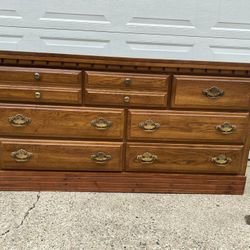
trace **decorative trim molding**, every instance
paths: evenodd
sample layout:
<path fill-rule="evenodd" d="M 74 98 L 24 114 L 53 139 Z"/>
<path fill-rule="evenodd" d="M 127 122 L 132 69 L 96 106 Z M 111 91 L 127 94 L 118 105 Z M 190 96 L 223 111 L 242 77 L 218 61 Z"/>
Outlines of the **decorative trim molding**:
<path fill-rule="evenodd" d="M 105 70 L 133 72 L 142 72 L 163 74 L 166 73 L 182 74 L 205 75 L 237 76 L 250 77 L 250 63 L 213 62 L 199 61 L 166 60 L 158 59 L 121 58 L 108 57 L 90 56 L 69 55 L 61 54 L 38 53 L 32 52 L 20 52 L 0 51 L 0 65 L 5 66 L 41 67 L 75 69 L 92 70 Z"/>

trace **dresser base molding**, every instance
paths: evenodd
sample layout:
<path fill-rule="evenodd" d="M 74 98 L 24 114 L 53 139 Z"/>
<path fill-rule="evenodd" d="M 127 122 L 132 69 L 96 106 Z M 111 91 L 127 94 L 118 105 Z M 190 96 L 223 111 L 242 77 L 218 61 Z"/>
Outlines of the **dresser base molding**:
<path fill-rule="evenodd" d="M 118 172 L 120 173 L 108 172 L 62 172 L 40 171 L 27 171 L 23 172 L 17 171 L 0 171 L 0 191 L 63 191 L 86 192 L 135 192 L 158 193 L 172 193 L 195 194 L 233 194 L 238 195 L 243 194 L 245 186 L 246 178 L 245 176 L 235 175 L 208 175 L 186 174 L 145 173 L 140 173 Z"/>

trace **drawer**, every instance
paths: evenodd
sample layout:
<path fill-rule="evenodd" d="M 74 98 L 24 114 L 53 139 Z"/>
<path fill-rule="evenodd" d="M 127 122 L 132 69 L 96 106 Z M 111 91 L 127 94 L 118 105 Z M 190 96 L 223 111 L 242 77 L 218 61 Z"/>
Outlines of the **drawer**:
<path fill-rule="evenodd" d="M 82 89 L 76 88 L 57 88 L 25 86 L 16 86 L 4 85 L 0 85 L 0 101 L 17 102 L 42 103 L 47 103 L 70 104 L 82 104 Z"/>
<path fill-rule="evenodd" d="M 129 110 L 128 125 L 128 138 L 131 140 L 140 140 L 181 141 L 200 141 L 211 142 L 215 141 L 220 142 L 245 143 L 248 132 L 248 113 L 233 113 L 219 112 L 177 111 L 160 111 L 138 110 Z"/>
<path fill-rule="evenodd" d="M 0 169 L 7 170 L 62 170 L 66 171 L 70 170 L 79 171 L 121 171 L 122 167 L 122 143 L 96 142 L 66 141 L 33 140 L 23 140 L 1 139 L 1 154 Z"/>
<path fill-rule="evenodd" d="M 85 86 L 88 88 L 107 89 L 128 90 L 148 90 L 167 91 L 170 79 L 170 75 L 160 75 L 142 74 L 124 73 L 108 72 L 86 71 L 85 74 Z"/>
<path fill-rule="evenodd" d="M 36 85 L 59 86 L 70 86 L 77 85 L 81 84 L 82 79 L 82 75 L 81 71 L 77 70 L 52 69 L 41 68 L 11 67 L 6 67 L 2 66 L 0 69 L 0 84 L 19 85 Z"/>
<path fill-rule="evenodd" d="M 173 88 L 171 102 L 171 106 L 174 108 L 189 108 L 220 109 L 245 110 L 249 109 L 250 78 L 218 77 L 196 76 L 174 76 L 173 84 Z"/>
<path fill-rule="evenodd" d="M 169 172 L 202 173 L 216 173 L 239 174 L 241 170 L 243 150 L 243 146 L 239 145 L 229 146 L 218 145 L 178 144 L 149 144 L 129 143 L 127 147 L 127 154 L 126 171 L 160 172 Z"/>
<path fill-rule="evenodd" d="M 82 76 L 81 71 L 73 70 L 48 69 L 36 68 L 29 68 L 7 67 L 0 67 L 0 101 L 17 102 L 40 103 L 47 103 L 70 104 L 82 104 Z"/>
<path fill-rule="evenodd" d="M 130 106 L 141 107 L 139 106 L 150 107 L 159 107 L 159 108 L 168 106 L 167 105 L 167 93 L 155 92 L 146 92 L 140 91 L 142 92 L 128 91 L 104 91 L 89 89 L 86 90 L 85 98 L 85 102 L 86 104 L 103 105 L 126 106 L 124 107 Z"/>
<path fill-rule="evenodd" d="M 16 105 L 2 105 L 0 107 L 0 134 L 14 136 L 28 136 L 53 137 L 76 138 L 101 138 L 120 139 L 123 137 L 124 113 L 122 109 L 115 109 L 87 108 L 81 107 L 77 108 L 73 107 L 39 106 L 25 105 L 20 106 Z"/>

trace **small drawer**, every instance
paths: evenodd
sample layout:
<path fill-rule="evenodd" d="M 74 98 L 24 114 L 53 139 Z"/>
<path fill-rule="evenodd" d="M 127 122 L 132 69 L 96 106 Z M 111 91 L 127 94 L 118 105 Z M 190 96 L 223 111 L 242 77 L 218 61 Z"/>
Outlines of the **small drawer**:
<path fill-rule="evenodd" d="M 80 86 L 82 79 L 82 72 L 78 70 L 51 69 L 41 68 L 12 67 L 8 67 L 2 66 L 0 69 L 0 84 L 9 85 L 20 85 L 45 86 L 43 85 L 50 86 L 59 86 L 63 87 L 68 86 L 73 86 L 75 85 Z"/>
<path fill-rule="evenodd" d="M 52 170 L 75 171 L 121 171 L 122 167 L 122 143 L 96 142 L 66 141 L 33 140 L 1 139 L 0 143 L 1 145 L 1 154 L 0 169 L 7 170 Z"/>
<path fill-rule="evenodd" d="M 142 74 L 124 73 L 108 72 L 87 71 L 85 74 L 85 85 L 87 88 L 106 89 L 129 90 L 136 90 L 149 91 L 153 90 L 160 91 L 167 91 L 170 79 L 170 75 L 160 75 Z"/>
<path fill-rule="evenodd" d="M 30 136 L 51 137 L 74 138 L 97 138 L 120 139 L 123 137 L 124 116 L 124 111 L 120 109 L 85 108 L 46 106 L 40 106 L 24 105 L 20 106 L 16 105 L 6 105 L 2 104 L 0 107 L 0 134 L 14 136 Z"/>
<path fill-rule="evenodd" d="M 40 103 L 46 103 L 69 104 L 82 104 L 82 89 L 76 88 L 57 88 L 25 86 L 24 87 L 18 86 L 0 85 L 0 101 L 17 102 Z"/>
<path fill-rule="evenodd" d="M 190 108 L 197 109 L 195 108 L 212 109 L 220 109 L 243 110 L 248 110 L 249 108 L 250 79 L 246 78 L 224 77 L 193 76 L 178 76 L 174 76 L 171 106 L 174 108 Z"/>
<path fill-rule="evenodd" d="M 85 103 L 87 104 L 102 105 L 127 106 L 142 107 L 140 106 L 147 107 L 157 107 L 162 108 L 167 106 L 167 93 L 155 92 L 148 92 L 140 91 L 142 92 L 128 91 L 103 91 L 90 89 L 86 89 L 85 99 Z"/>
<path fill-rule="evenodd" d="M 169 172 L 200 173 L 216 173 L 235 174 L 239 174 L 241 170 L 242 164 L 243 146 L 239 145 L 229 146 L 216 145 L 180 144 L 149 144 L 129 143 L 127 147 L 127 154 L 126 171 L 161 172 Z"/>
<path fill-rule="evenodd" d="M 248 113 L 230 113 L 220 112 L 176 111 L 160 111 L 138 110 L 129 110 L 128 125 L 128 138 L 131 140 L 148 140 L 152 141 L 156 140 L 165 141 L 193 141 L 216 142 L 222 142 L 245 143 L 248 132 Z"/>

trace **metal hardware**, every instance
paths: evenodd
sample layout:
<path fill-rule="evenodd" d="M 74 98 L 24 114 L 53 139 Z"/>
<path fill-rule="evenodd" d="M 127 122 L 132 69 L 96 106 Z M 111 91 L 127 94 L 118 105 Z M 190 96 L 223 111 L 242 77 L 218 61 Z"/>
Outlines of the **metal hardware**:
<path fill-rule="evenodd" d="M 107 120 L 104 118 L 99 118 L 91 121 L 91 126 L 95 127 L 98 130 L 106 130 L 112 126 L 112 122 L 108 120 Z"/>
<path fill-rule="evenodd" d="M 98 152 L 96 153 L 91 155 L 91 160 L 92 160 L 99 164 L 104 164 L 112 158 L 111 155 L 107 154 L 103 152 Z"/>
<path fill-rule="evenodd" d="M 215 86 L 212 87 L 208 89 L 203 90 L 202 93 L 204 95 L 208 97 L 209 98 L 214 99 L 220 97 L 222 97 L 224 95 L 224 91 L 219 88 Z"/>
<path fill-rule="evenodd" d="M 17 115 L 10 117 L 8 119 L 11 125 L 15 127 L 24 127 L 30 124 L 33 121 L 30 118 L 26 117 L 25 116 L 21 114 L 17 114 Z"/>
<path fill-rule="evenodd" d="M 227 155 L 221 154 L 215 157 L 212 157 L 211 161 L 215 164 L 219 166 L 224 166 L 232 162 L 232 159 L 231 158 L 226 156 Z"/>
<path fill-rule="evenodd" d="M 224 122 L 223 124 L 219 125 L 216 126 L 217 131 L 218 130 L 223 134 L 232 134 L 236 129 L 236 125 L 232 125 L 232 124 L 228 122 Z"/>
<path fill-rule="evenodd" d="M 35 93 L 35 97 L 36 99 L 40 99 L 41 97 L 41 93 L 37 91 Z"/>
<path fill-rule="evenodd" d="M 132 84 L 132 80 L 130 78 L 126 78 L 124 81 L 124 85 L 126 86 L 130 86 Z"/>
<path fill-rule="evenodd" d="M 153 132 L 160 128 L 160 123 L 154 122 L 154 121 L 150 119 L 143 122 L 140 122 L 139 124 L 139 128 L 140 128 L 147 132 Z"/>
<path fill-rule="evenodd" d="M 11 153 L 11 157 L 17 162 L 25 162 L 29 161 L 32 157 L 33 154 L 30 152 L 29 152 L 24 149 L 20 149 Z"/>
<path fill-rule="evenodd" d="M 139 161 L 141 162 L 139 163 L 147 164 L 151 164 L 157 160 L 158 158 L 157 156 L 152 154 L 148 152 L 146 152 L 141 155 L 137 155 L 137 158 L 135 158 Z"/>
<path fill-rule="evenodd" d="M 40 73 L 36 72 L 35 74 L 34 72 L 34 79 L 38 81 L 42 78 L 41 77 Z"/>
<path fill-rule="evenodd" d="M 124 102 L 127 103 L 131 102 L 130 101 L 130 97 L 129 96 L 125 96 L 124 98 Z"/>

